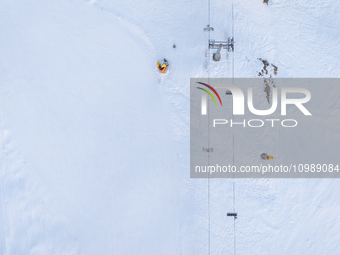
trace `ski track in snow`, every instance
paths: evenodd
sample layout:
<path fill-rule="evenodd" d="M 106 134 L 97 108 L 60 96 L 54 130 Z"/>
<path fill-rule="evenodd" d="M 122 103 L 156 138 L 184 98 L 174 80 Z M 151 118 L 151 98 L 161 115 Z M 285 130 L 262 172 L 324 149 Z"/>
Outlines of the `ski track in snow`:
<path fill-rule="evenodd" d="M 147 50 L 150 54 L 154 54 L 155 51 L 154 46 L 151 42 L 149 38 L 139 26 L 132 21 L 127 19 L 124 17 L 119 13 L 101 6 L 97 3 L 95 1 L 89 1 L 89 3 L 95 5 L 99 10 L 107 12 L 113 15 L 117 19 L 127 32 L 134 36 L 136 40 L 141 41 L 146 45 Z"/>

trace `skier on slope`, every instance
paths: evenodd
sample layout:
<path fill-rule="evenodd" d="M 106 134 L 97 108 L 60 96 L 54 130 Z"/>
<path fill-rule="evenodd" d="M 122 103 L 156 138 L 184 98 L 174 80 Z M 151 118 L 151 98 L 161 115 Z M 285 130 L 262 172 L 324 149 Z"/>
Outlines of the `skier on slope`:
<path fill-rule="evenodd" d="M 164 59 L 164 61 L 161 65 L 160 62 L 157 62 L 157 67 L 161 73 L 165 73 L 166 69 L 168 65 L 168 63 L 166 59 Z"/>

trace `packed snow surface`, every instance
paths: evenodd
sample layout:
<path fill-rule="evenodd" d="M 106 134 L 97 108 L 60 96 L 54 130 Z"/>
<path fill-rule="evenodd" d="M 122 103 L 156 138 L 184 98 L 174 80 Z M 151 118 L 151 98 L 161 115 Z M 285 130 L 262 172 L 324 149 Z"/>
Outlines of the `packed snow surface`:
<path fill-rule="evenodd" d="M 190 77 L 232 77 L 232 58 L 234 58 L 234 77 L 257 77 L 264 65 L 259 59 L 265 60 L 277 67 L 277 75 L 272 67 L 265 76 L 286 77 L 339 77 L 340 69 L 340 2 L 327 0 L 278 1 L 269 0 L 268 5 L 259 0 L 233 1 L 210 0 L 210 25 L 216 30 L 210 33 L 211 39 L 224 40 L 232 34 L 232 19 L 234 23 L 235 52 L 227 55 L 223 50 L 220 62 L 211 61 L 212 52 L 207 51 L 208 33 L 202 30 L 208 23 L 208 1 L 171 1 L 47 0 L 1 0 L 0 6 L 0 253 L 5 255 L 20 254 L 115 254 L 119 255 L 234 254 L 234 220 L 225 213 L 233 209 L 233 183 L 235 187 L 235 208 L 239 215 L 235 226 L 236 254 L 340 254 L 340 187 L 338 179 L 210 179 L 210 202 L 208 206 L 208 179 L 189 179 L 189 91 Z M 156 62 L 165 58 L 170 62 L 169 70 L 163 75 L 157 71 Z M 339 99 L 330 111 L 339 115 L 340 105 Z M 340 143 L 339 129 L 334 127 L 334 138 Z M 326 135 L 320 129 L 319 136 Z M 261 141 L 254 139 L 255 146 Z M 208 225 L 210 219 L 210 240 Z"/>

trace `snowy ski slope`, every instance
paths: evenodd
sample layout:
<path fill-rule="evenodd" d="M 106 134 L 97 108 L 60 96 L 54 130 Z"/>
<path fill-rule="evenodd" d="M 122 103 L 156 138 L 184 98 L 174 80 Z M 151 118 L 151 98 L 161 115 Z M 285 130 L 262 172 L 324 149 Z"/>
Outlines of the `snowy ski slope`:
<path fill-rule="evenodd" d="M 340 217 L 339 180 L 327 179 L 244 179 L 240 180 L 218 179 L 210 181 L 210 212 L 208 208 L 208 180 L 189 179 L 189 85 L 191 77 L 232 77 L 231 56 L 223 52 L 221 62 L 213 62 L 207 51 L 208 33 L 202 32 L 208 21 L 208 1 L 156 1 L 62 0 L 58 1 L 2 0 L 0 6 L 0 254 L 115 254 L 119 255 L 150 254 L 234 254 L 234 221 L 225 214 L 233 209 L 232 186 L 235 181 L 237 219 L 235 228 L 236 254 L 340 254 Z M 264 59 L 278 67 L 277 77 L 340 77 L 340 29 L 340 1 L 303 0 L 298 2 L 270 0 L 268 5 L 258 1 L 234 1 L 235 53 L 235 77 L 256 77 L 264 66 L 258 58 Z M 216 30 L 210 36 L 217 40 L 222 40 L 231 35 L 231 1 L 211 0 L 211 25 Z M 155 63 L 165 57 L 171 63 L 166 75 L 159 75 Z M 340 142 L 339 130 L 334 127 L 334 139 Z M 340 113 L 340 100 L 332 111 Z M 210 243 L 208 232 L 209 213 L 210 217 Z M 275 73 L 271 68 L 268 75 Z"/>

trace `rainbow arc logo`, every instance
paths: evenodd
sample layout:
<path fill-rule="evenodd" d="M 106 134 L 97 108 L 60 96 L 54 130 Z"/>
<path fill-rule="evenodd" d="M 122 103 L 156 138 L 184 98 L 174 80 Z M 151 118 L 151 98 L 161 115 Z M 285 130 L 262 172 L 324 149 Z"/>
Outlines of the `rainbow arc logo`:
<path fill-rule="evenodd" d="M 207 84 L 200 82 L 195 82 L 197 83 L 205 86 L 211 90 L 218 98 L 221 105 L 222 107 L 222 102 L 220 97 L 216 90 L 211 86 Z M 213 100 L 216 106 L 217 106 L 216 100 L 215 99 L 211 92 L 210 92 L 206 89 L 199 87 L 197 87 L 197 88 L 206 92 Z"/>

